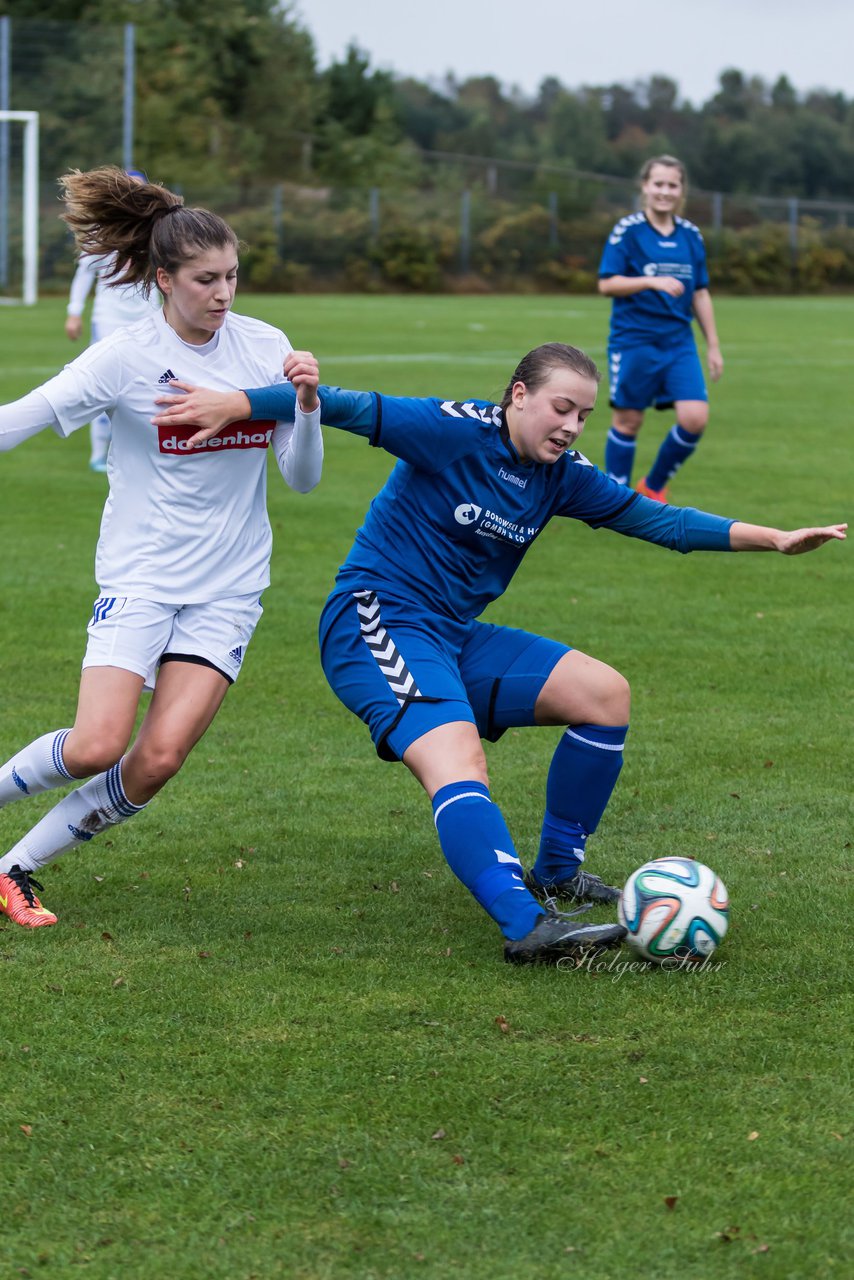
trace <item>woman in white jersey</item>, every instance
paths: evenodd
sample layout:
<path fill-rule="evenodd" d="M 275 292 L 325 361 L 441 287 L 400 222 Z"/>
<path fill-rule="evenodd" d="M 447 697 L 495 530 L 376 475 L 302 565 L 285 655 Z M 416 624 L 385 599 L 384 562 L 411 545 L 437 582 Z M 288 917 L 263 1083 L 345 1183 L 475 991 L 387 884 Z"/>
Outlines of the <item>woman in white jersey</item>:
<path fill-rule="evenodd" d="M 47 426 L 64 438 L 104 409 L 110 413 L 113 437 L 109 463 L 110 490 L 103 514 L 95 564 L 99 595 L 94 604 L 74 726 L 42 734 L 0 766 L 0 806 L 87 777 L 0 858 L 0 911 L 25 927 L 51 925 L 57 919 L 35 897 L 33 874 L 63 852 L 138 813 L 175 773 L 211 723 L 239 669 L 261 612 L 260 594 L 268 584 L 272 535 L 266 509 L 266 459 L 271 446 L 288 486 L 305 493 L 319 483 L 322 461 L 316 365 L 293 352 L 283 333 L 259 321 L 231 313 L 238 269 L 237 238 L 226 222 L 206 210 L 185 208 L 180 198 L 160 186 L 136 183 L 120 169 L 104 168 L 85 173 L 73 172 L 62 179 L 67 220 L 82 252 L 114 256 L 117 284 L 159 289 L 164 307 L 91 347 L 53 378 L 14 404 L 0 407 L 0 450 L 10 448 Z M 283 366 L 299 394 L 295 422 L 241 422 L 195 449 L 188 444 L 193 430 L 154 427 L 155 397 L 175 377 L 230 389 L 251 383 L 284 381 Z M 143 689 L 155 689 L 133 746 L 127 751 Z"/>
<path fill-rule="evenodd" d="M 146 315 L 148 310 L 156 304 L 155 295 L 146 289 L 143 282 L 117 287 L 109 282 L 115 273 L 115 264 L 111 258 L 92 254 L 84 254 L 79 257 L 76 271 L 71 283 L 65 326 L 66 336 L 73 342 L 78 342 L 82 332 L 82 318 L 87 298 L 94 284 L 94 298 L 91 315 L 91 343 L 96 342 L 124 326 L 135 323 Z M 93 417 L 90 427 L 90 469 L 97 472 L 106 472 L 110 438 L 110 419 L 104 412 Z M 127 170 L 128 176 L 139 184 L 146 181 L 145 175 L 137 170 Z"/>

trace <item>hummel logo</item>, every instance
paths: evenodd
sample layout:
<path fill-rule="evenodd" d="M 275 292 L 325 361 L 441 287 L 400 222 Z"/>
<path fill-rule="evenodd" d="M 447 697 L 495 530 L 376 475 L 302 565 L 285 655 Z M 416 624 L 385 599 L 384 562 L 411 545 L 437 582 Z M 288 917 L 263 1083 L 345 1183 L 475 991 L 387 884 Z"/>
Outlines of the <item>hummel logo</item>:
<path fill-rule="evenodd" d="M 158 384 L 167 384 L 177 376 L 174 373 L 171 369 L 167 369 L 158 379 Z"/>
<path fill-rule="evenodd" d="M 242 664 L 243 650 L 243 646 L 237 646 L 229 652 L 229 657 L 238 665 Z"/>
<path fill-rule="evenodd" d="M 0 894 L 0 908 L 2 908 L 5 912 L 8 906 L 8 894 L 5 898 Z"/>
<path fill-rule="evenodd" d="M 17 787 L 25 794 L 29 794 L 27 785 L 20 777 L 12 765 L 11 776 L 12 780 Z"/>

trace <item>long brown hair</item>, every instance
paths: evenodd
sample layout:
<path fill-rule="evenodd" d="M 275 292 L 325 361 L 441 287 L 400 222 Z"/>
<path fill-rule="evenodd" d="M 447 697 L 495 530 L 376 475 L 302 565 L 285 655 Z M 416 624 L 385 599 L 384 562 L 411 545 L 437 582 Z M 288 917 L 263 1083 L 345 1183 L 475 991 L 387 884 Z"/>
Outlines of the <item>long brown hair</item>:
<path fill-rule="evenodd" d="M 109 280 L 112 285 L 141 284 L 147 293 L 155 286 L 158 267 L 172 274 L 179 266 L 209 249 L 239 246 L 238 237 L 223 219 L 205 209 L 184 207 L 183 198 L 158 184 L 137 181 L 120 168 L 104 166 L 90 171 L 73 170 L 59 179 L 65 210 L 62 216 L 70 228 L 80 253 L 114 257 L 116 267 Z"/>

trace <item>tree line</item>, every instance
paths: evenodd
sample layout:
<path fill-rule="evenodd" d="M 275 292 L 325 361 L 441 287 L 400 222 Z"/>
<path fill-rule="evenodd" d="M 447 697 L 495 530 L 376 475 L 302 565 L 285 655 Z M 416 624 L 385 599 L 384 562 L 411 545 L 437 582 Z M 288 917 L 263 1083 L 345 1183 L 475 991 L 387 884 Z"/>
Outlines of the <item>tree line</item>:
<path fill-rule="evenodd" d="M 733 68 L 722 71 L 717 91 L 698 107 L 683 99 L 677 81 L 661 75 L 628 85 L 568 87 L 555 77 L 544 79 L 535 95 L 525 95 L 488 76 L 422 82 L 372 67 L 370 57 L 354 45 L 341 60 L 320 68 L 313 40 L 291 8 L 266 0 L 145 0 L 8 0 L 4 13 L 12 19 L 11 107 L 42 112 L 43 173 L 119 160 L 116 123 L 121 109 L 121 27 L 132 21 L 136 35 L 135 161 L 160 181 L 208 187 L 226 181 L 247 190 L 254 184 L 300 179 L 345 186 L 404 186 L 433 181 L 441 155 L 494 157 L 506 165 L 559 167 L 629 178 L 648 155 L 671 151 L 687 162 L 693 186 L 709 191 L 818 199 L 854 198 L 854 101 L 826 88 L 798 94 L 784 74 L 771 84 Z"/>

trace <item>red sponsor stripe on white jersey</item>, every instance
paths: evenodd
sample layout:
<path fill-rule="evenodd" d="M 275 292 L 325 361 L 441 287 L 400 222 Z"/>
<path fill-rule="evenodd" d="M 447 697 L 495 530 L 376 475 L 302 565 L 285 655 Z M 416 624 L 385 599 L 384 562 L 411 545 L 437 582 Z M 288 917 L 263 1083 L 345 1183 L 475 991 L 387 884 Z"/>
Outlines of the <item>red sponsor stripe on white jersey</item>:
<path fill-rule="evenodd" d="M 226 450 L 259 448 L 268 449 L 275 424 L 275 420 L 259 420 L 233 423 L 203 443 L 191 448 L 187 443 L 199 428 L 191 426 L 167 427 L 162 425 L 157 428 L 160 453 L 187 456 L 219 453 Z"/>

